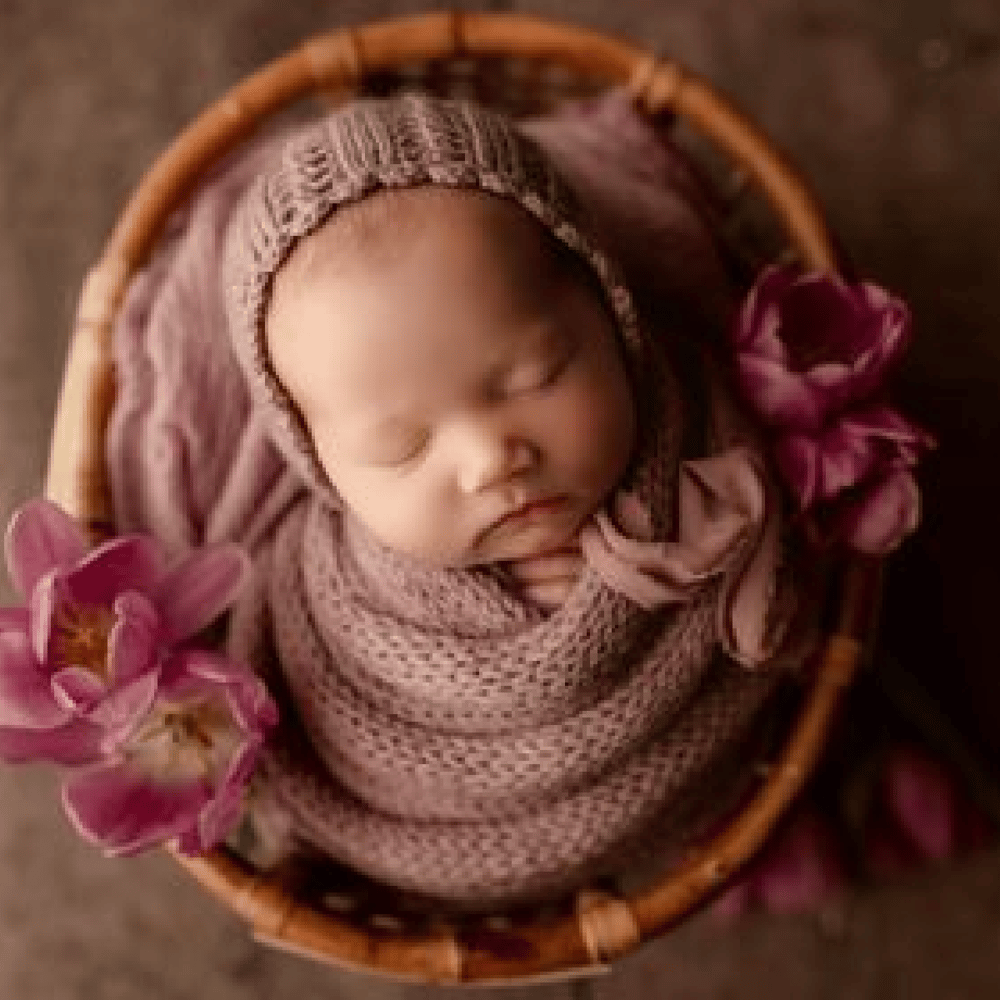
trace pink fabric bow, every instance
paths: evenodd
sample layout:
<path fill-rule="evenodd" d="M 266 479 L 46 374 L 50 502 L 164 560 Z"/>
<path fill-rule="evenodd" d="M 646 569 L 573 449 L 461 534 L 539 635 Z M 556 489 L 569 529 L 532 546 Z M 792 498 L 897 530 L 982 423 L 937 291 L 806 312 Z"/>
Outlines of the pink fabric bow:
<path fill-rule="evenodd" d="M 653 538 L 649 513 L 635 494 L 624 490 L 615 496 L 613 514 L 601 510 L 580 534 L 584 557 L 608 585 L 647 609 L 689 601 L 711 579 L 722 576 L 723 599 L 720 603 L 719 630 L 725 650 L 744 666 L 758 665 L 772 656 L 782 637 L 789 618 L 768 613 L 774 597 L 774 579 L 780 561 L 779 522 L 763 475 L 750 450 L 739 445 L 710 458 L 681 463 L 676 541 L 658 541 Z"/>

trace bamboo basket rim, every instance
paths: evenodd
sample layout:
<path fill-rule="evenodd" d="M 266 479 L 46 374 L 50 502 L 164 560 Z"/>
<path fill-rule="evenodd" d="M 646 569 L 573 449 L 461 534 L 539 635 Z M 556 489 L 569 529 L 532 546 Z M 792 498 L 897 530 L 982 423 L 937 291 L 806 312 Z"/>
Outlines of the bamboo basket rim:
<path fill-rule="evenodd" d="M 606 85 L 624 84 L 647 113 L 670 110 L 724 150 L 764 195 L 805 267 L 834 272 L 838 264 L 821 209 L 800 176 L 733 104 L 695 73 L 629 41 L 591 29 L 523 14 L 443 11 L 372 22 L 313 36 L 235 85 L 184 129 L 151 166 L 120 214 L 97 264 L 90 270 L 81 293 L 50 444 L 46 494 L 94 532 L 108 528 L 111 518 L 102 439 L 115 394 L 111 342 L 115 314 L 129 281 L 143 264 L 171 211 L 180 204 L 211 165 L 245 139 L 275 112 L 310 92 L 354 88 L 370 74 L 406 63 L 445 59 L 515 58 L 555 64 Z M 336 914 L 300 906 L 279 882 L 255 872 L 225 848 L 193 859 L 174 853 L 179 863 L 207 890 L 245 920 L 257 939 L 325 962 L 398 978 L 452 984 L 497 984 L 592 974 L 673 925 L 712 895 L 760 846 L 810 774 L 824 744 L 841 695 L 854 676 L 871 633 L 880 562 L 855 557 L 842 573 L 837 623 L 816 658 L 809 687 L 793 729 L 763 785 L 735 820 L 697 853 L 652 886 L 622 897 L 593 892 L 579 893 L 574 913 L 540 925 L 517 925 L 494 931 L 485 945 L 447 924 L 427 933 L 364 931 Z"/>

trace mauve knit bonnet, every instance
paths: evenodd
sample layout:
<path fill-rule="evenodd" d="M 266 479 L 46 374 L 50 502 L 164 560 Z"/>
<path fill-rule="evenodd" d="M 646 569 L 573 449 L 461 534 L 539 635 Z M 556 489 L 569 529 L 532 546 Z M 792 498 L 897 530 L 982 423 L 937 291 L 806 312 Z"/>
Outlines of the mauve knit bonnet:
<path fill-rule="evenodd" d="M 223 276 L 225 301 L 234 350 L 246 377 L 254 404 L 265 412 L 274 441 L 299 474 L 334 506 L 340 503 L 317 458 L 311 439 L 294 405 L 275 374 L 267 356 L 264 328 L 274 276 L 300 240 L 320 227 L 338 208 L 384 189 L 436 185 L 479 190 L 515 201 L 591 266 L 617 320 L 630 370 L 639 370 L 640 338 L 632 300 L 615 268 L 589 234 L 577 199 L 537 144 L 517 130 L 511 121 L 478 105 L 409 93 L 392 98 L 357 100 L 293 133 L 238 204 L 226 236 Z"/>

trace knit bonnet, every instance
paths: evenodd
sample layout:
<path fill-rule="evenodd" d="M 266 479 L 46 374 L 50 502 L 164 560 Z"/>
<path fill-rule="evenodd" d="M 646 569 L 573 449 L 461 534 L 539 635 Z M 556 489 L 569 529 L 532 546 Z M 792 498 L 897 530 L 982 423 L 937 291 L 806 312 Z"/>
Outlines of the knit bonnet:
<path fill-rule="evenodd" d="M 617 271 L 589 233 L 575 195 L 540 148 L 508 120 L 480 106 L 411 92 L 391 98 L 357 100 L 293 133 L 247 191 L 234 212 L 226 237 L 223 274 L 225 299 L 232 343 L 256 406 L 265 414 L 272 438 L 296 471 L 335 507 L 339 501 L 320 464 L 307 429 L 273 369 L 266 350 L 265 325 L 275 275 L 301 240 L 318 229 L 341 207 L 387 189 L 433 185 L 477 190 L 515 201 L 591 267 L 617 324 L 631 374 L 639 370 L 639 333 L 632 299 Z"/>

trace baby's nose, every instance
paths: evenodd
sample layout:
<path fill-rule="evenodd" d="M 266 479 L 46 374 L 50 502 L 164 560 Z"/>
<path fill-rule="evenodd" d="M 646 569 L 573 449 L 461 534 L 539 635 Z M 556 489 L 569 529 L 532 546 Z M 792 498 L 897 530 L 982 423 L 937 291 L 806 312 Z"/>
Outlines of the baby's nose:
<path fill-rule="evenodd" d="M 537 461 L 537 449 L 522 436 L 502 432 L 494 427 L 469 428 L 464 436 L 459 472 L 459 484 L 464 493 L 479 492 L 530 468 Z"/>

